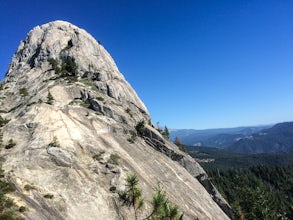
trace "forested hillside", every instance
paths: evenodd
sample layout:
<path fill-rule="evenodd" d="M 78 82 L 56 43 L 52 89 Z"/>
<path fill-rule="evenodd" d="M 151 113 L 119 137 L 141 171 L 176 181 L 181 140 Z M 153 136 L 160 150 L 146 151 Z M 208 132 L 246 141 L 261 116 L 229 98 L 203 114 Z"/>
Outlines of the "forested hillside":
<path fill-rule="evenodd" d="M 214 169 L 218 168 L 226 170 L 227 169 L 234 168 L 239 169 L 248 168 L 252 166 L 260 166 L 258 165 L 267 166 L 281 166 L 293 164 L 293 153 L 285 153 L 263 154 L 246 154 L 234 153 L 226 150 L 215 148 L 203 147 L 185 146 L 191 156 L 197 159 L 205 169 Z"/>
<path fill-rule="evenodd" d="M 262 130 L 262 131 L 254 134 L 246 138 L 237 141 L 227 148 L 228 150 L 240 153 L 251 153 L 249 154 L 262 153 L 293 152 L 293 122 L 286 122 L 277 124 L 271 128 Z"/>
<path fill-rule="evenodd" d="M 261 219 L 293 219 L 293 165 L 288 166 L 276 167 L 259 166 L 253 167 L 243 170 L 237 169 L 232 169 L 224 171 L 219 169 L 208 170 L 208 172 L 212 181 L 217 187 L 218 189 L 227 200 L 233 209 L 236 219 L 246 219 L 250 220 Z"/>
<path fill-rule="evenodd" d="M 246 219 L 250 220 L 261 219 L 273 220 L 278 219 L 293 219 L 293 154 L 288 153 L 270 154 L 239 154 L 216 148 L 198 147 L 190 146 L 186 148 L 191 156 L 197 159 L 208 173 L 211 180 L 226 199 L 232 207 L 236 219 Z"/>

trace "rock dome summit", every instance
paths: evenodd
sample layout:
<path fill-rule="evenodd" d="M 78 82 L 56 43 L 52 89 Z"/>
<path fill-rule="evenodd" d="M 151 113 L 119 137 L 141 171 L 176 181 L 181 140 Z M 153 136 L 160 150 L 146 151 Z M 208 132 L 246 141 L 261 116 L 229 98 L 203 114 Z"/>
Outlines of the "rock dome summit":
<path fill-rule="evenodd" d="M 145 201 L 144 211 L 139 212 L 138 219 L 144 219 L 151 211 L 151 199 L 154 187 L 159 183 L 163 186 L 169 201 L 178 206 L 180 212 L 184 213 L 184 219 L 230 219 L 231 211 L 229 206 L 209 181 L 205 172 L 196 161 L 163 136 L 151 123 L 151 117 L 147 109 L 134 90 L 119 71 L 113 59 L 103 46 L 84 30 L 70 23 L 63 21 L 55 21 L 33 28 L 20 44 L 12 60 L 6 75 L 1 84 L 1 118 L 7 120 L 1 126 L 1 150 L 0 154 L 5 178 L 15 185 L 16 191 L 9 195 L 17 205 L 26 207 L 26 211 L 21 213 L 25 219 L 37 220 L 62 219 L 94 219 L 134 219 L 132 210 L 121 205 L 118 195 L 120 191 L 125 189 L 125 179 L 128 174 L 136 173 Z"/>

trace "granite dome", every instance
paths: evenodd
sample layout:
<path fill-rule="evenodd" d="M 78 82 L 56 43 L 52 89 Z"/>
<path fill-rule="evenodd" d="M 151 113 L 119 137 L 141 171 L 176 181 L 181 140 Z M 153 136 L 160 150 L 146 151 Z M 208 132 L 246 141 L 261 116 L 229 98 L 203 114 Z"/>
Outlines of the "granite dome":
<path fill-rule="evenodd" d="M 5 177 L 15 184 L 17 191 L 11 195 L 18 204 L 29 208 L 23 215 L 27 219 L 131 219 L 132 212 L 120 206 L 116 193 L 124 187 L 126 174 L 137 173 L 146 199 L 146 212 L 150 212 L 150 202 L 153 188 L 158 182 L 162 183 L 171 202 L 179 206 L 186 219 L 230 219 L 227 215 L 232 214 L 229 206 L 209 181 L 205 172 L 197 162 L 164 137 L 151 123 L 150 116 L 144 104 L 120 72 L 110 55 L 101 44 L 85 31 L 67 22 L 55 21 L 34 28 L 21 43 L 13 57 L 0 91 L 1 101 L 1 117 L 11 120 L 0 128 L 3 146 L 11 139 L 17 144 L 11 148 L 2 148 L 0 152 L 5 172 Z M 137 124 L 144 121 L 143 131 L 137 132 Z M 25 186 L 32 186 L 32 190 L 27 191 Z M 50 195 L 50 199 L 45 195 Z"/>

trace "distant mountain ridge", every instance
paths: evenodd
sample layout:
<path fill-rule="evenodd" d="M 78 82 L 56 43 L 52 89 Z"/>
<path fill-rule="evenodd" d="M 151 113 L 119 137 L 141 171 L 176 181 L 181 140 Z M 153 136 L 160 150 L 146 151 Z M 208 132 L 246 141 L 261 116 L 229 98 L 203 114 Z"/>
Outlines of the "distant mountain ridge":
<path fill-rule="evenodd" d="M 220 169 L 227 170 L 232 168 L 237 169 L 247 169 L 253 166 L 285 166 L 293 164 L 293 152 L 289 153 L 274 153 L 252 154 L 242 154 L 229 151 L 225 149 L 214 148 L 210 147 L 187 146 L 188 153 L 194 158 L 202 165 L 205 170 L 214 169 Z"/>
<path fill-rule="evenodd" d="M 249 153 L 253 154 L 258 153 L 270 153 L 281 152 L 285 153 L 289 152 L 293 152 L 293 122 L 285 122 L 274 125 L 272 128 L 265 129 L 260 132 L 253 134 L 249 137 L 239 140 L 231 145 L 226 149 L 239 153 Z"/>
<path fill-rule="evenodd" d="M 245 127 L 222 129 L 194 130 L 179 130 L 173 131 L 171 130 L 170 134 L 171 138 L 178 136 L 182 143 L 189 146 L 201 146 L 221 148 L 238 153 L 250 154 L 265 153 L 282 153 L 293 152 L 293 122 L 282 122 L 284 123 L 279 123 L 273 126 Z"/>
<path fill-rule="evenodd" d="M 273 125 L 266 125 L 262 126 L 241 127 L 231 128 L 224 128 L 206 129 L 202 130 L 190 129 L 178 129 L 170 130 L 170 137 L 173 141 L 178 136 L 182 143 L 189 146 L 203 146 L 220 148 L 224 148 L 229 146 L 238 140 L 254 133 L 256 133 L 266 128 L 269 128 Z"/>

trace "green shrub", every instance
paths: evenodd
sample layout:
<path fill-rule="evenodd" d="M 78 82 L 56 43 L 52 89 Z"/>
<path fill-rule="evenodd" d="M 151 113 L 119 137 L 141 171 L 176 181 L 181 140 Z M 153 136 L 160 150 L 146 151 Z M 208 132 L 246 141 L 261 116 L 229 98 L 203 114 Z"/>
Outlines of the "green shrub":
<path fill-rule="evenodd" d="M 100 101 L 104 101 L 104 98 L 99 96 L 100 97 L 96 97 L 96 99 Z"/>
<path fill-rule="evenodd" d="M 57 75 L 60 75 L 60 77 L 65 77 L 69 80 L 72 81 L 76 81 L 77 79 L 76 75 L 77 73 L 78 67 L 76 63 L 75 62 L 74 58 L 68 57 L 64 57 L 62 58 L 61 59 L 61 68 L 59 65 L 58 61 L 53 58 L 50 58 L 48 61 L 51 65 L 53 69 Z M 67 47 L 63 49 L 69 49 Z"/>
<path fill-rule="evenodd" d="M 19 92 L 21 96 L 25 97 L 29 95 L 27 88 L 23 87 L 19 89 Z"/>
<path fill-rule="evenodd" d="M 54 70 L 56 67 L 58 67 L 58 63 L 56 59 L 52 58 L 51 57 L 48 61 L 51 65 Z"/>
<path fill-rule="evenodd" d="M 104 113 L 102 112 L 95 112 L 96 115 L 104 115 Z"/>
<path fill-rule="evenodd" d="M 82 80 L 81 78 L 79 82 L 83 83 L 84 85 L 91 86 L 89 87 L 95 88 L 92 80 L 91 80 L 87 78 L 82 78 Z M 82 77 L 87 77 L 85 76 L 84 76 Z"/>
<path fill-rule="evenodd" d="M 52 105 L 55 99 L 54 98 L 50 92 L 51 91 L 48 91 L 47 100 L 47 102 L 45 103 Z"/>
<path fill-rule="evenodd" d="M 48 144 L 48 147 L 55 147 L 60 148 L 61 146 L 56 136 L 54 136 L 52 141 Z"/>
<path fill-rule="evenodd" d="M 101 151 L 99 152 L 93 156 L 93 159 L 99 161 L 103 159 L 103 157 L 102 157 L 105 152 L 106 151 Z"/>
<path fill-rule="evenodd" d="M 115 153 L 114 153 L 112 154 L 111 154 L 109 159 L 108 162 L 109 163 L 110 163 L 114 165 L 118 165 L 119 163 L 120 156 Z"/>
<path fill-rule="evenodd" d="M 59 75 L 61 71 L 60 66 L 59 68 L 58 63 L 56 59 L 52 58 L 51 58 L 48 60 L 56 74 L 58 74 Z"/>
<path fill-rule="evenodd" d="M 1 129 L 0 130 L 0 146 L 2 149 L 3 145 L 3 133 Z"/>
<path fill-rule="evenodd" d="M 19 212 L 22 213 L 29 210 L 28 209 L 28 208 L 24 206 L 20 206 L 19 208 Z"/>
<path fill-rule="evenodd" d="M 13 205 L 9 208 L 4 209 L 0 214 L 0 219 L 3 220 L 24 220 L 24 218 L 20 216 L 18 212 L 17 211 L 17 207 L 15 204 Z"/>
<path fill-rule="evenodd" d="M 131 108 L 128 108 L 124 111 L 128 114 L 129 114 L 130 117 L 133 117 L 133 115 L 130 109 Z"/>
<path fill-rule="evenodd" d="M 10 149 L 14 147 L 15 145 L 16 147 L 16 143 L 12 140 L 14 139 L 10 139 L 6 145 L 5 144 L 5 149 Z"/>
<path fill-rule="evenodd" d="M 182 152 L 187 152 L 186 148 L 182 143 L 178 137 L 176 137 L 174 143 L 174 144 L 178 146 L 179 150 L 184 151 Z"/>
<path fill-rule="evenodd" d="M 2 117 L 1 115 L 0 118 L 0 127 L 2 127 L 7 124 L 10 120 Z"/>
<path fill-rule="evenodd" d="M 35 187 L 29 184 L 26 184 L 24 187 L 25 190 L 28 191 L 36 189 Z"/>
<path fill-rule="evenodd" d="M 61 76 L 75 76 L 77 72 L 78 67 L 76 63 L 75 62 L 74 58 L 68 57 L 64 58 L 62 58 L 61 71 Z"/>
<path fill-rule="evenodd" d="M 131 130 L 129 132 L 131 136 L 129 136 L 131 137 L 127 139 L 130 143 L 134 143 L 136 141 L 137 137 L 137 133 L 135 131 Z"/>
<path fill-rule="evenodd" d="M 47 199 L 53 199 L 54 195 L 50 194 L 45 194 L 43 197 Z"/>
<path fill-rule="evenodd" d="M 2 178 L 0 178 L 0 219 L 7 220 L 24 220 L 19 214 L 19 209 L 13 201 L 13 200 L 7 197 L 6 194 L 15 191 L 15 187 L 13 183 L 9 182 L 8 182 Z M 0 165 L 0 177 L 2 177 L 4 176 L 4 172 L 2 169 L 1 163 Z"/>
<path fill-rule="evenodd" d="M 140 136 L 144 136 L 145 130 L 146 130 L 145 127 L 145 121 L 143 120 L 139 122 L 138 123 L 135 128 L 137 132 L 138 135 Z"/>
<path fill-rule="evenodd" d="M 90 101 L 87 99 L 88 100 L 83 100 L 80 104 L 82 107 L 89 108 L 91 107 Z"/>

